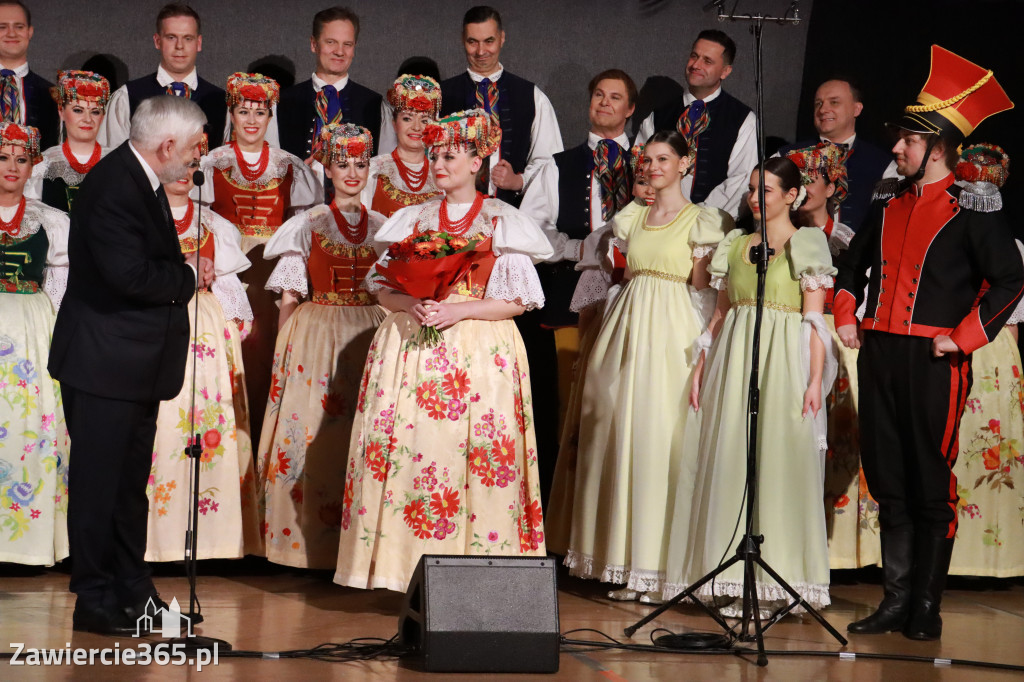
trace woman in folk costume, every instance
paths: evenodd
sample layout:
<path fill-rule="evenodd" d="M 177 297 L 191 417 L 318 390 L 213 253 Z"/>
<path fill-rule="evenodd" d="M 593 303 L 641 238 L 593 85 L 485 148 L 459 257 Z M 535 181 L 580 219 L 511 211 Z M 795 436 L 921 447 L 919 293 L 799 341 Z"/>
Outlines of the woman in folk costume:
<path fill-rule="evenodd" d="M 403 207 L 420 204 L 442 194 L 431 178 L 423 138 L 424 131 L 438 116 L 441 106 L 441 91 L 437 82 L 431 77 L 405 74 L 398 77 L 385 95 L 392 110 L 392 118 L 398 146 L 390 153 L 374 157 L 370 163 L 370 175 L 362 196 L 363 205 L 388 217 Z"/>
<path fill-rule="evenodd" d="M 236 226 L 242 237 L 241 247 L 253 265 L 241 277 L 251 304 L 254 318 L 251 328 L 242 345 L 248 401 L 254 408 L 251 420 L 252 434 L 260 435 L 264 408 L 268 398 L 278 320 L 278 310 L 272 293 L 264 288 L 273 266 L 263 258 L 263 248 L 280 225 L 295 213 L 322 202 L 323 190 L 315 175 L 299 158 L 267 143 L 265 138 L 274 107 L 280 98 L 278 82 L 259 74 L 239 73 L 228 78 L 226 96 L 234 140 L 211 151 L 201 162 L 208 180 L 202 191 L 203 202 Z"/>
<path fill-rule="evenodd" d="M 545 549 L 527 356 L 512 317 L 543 304 L 544 296 L 533 264 L 553 254 L 547 238 L 531 219 L 502 201 L 486 198 L 477 188 L 487 186 L 485 164 L 500 140 L 500 130 L 490 130 L 490 117 L 479 109 L 444 117 L 425 131 L 435 183 L 446 193 L 445 199 L 399 210 L 381 229 L 376 241 L 392 245 L 378 263 L 371 285 L 391 313 L 376 332 L 364 369 L 351 440 L 335 582 L 356 587 L 404 590 L 422 554 L 544 555 Z"/>
<path fill-rule="evenodd" d="M 992 342 L 983 346 L 972 354 L 973 383 L 960 426 L 960 454 L 953 470 L 957 483 L 959 521 L 949 572 L 955 575 L 989 576 L 1003 578 L 1024 575 L 1024 456 L 1024 388 L 1018 340 L 1018 324 L 1024 321 L 1024 303 L 1021 303 Z M 964 187 L 959 200 L 961 205 L 972 204 L 975 210 L 996 210 L 1003 205 L 999 191 L 1008 176 L 1009 158 L 1001 147 L 989 144 L 976 144 L 964 148 L 955 171 L 957 179 Z M 1018 239 L 1017 244 L 1024 254 L 1024 247 Z"/>
<path fill-rule="evenodd" d="M 684 456 L 683 425 L 689 394 L 688 381 L 696 359 L 692 346 L 708 324 L 695 299 L 709 286 L 708 265 L 715 248 L 733 222 L 724 212 L 691 204 L 682 194 L 680 182 L 691 166 L 688 147 L 680 133 L 663 131 L 648 140 L 644 152 L 645 175 L 657 194 L 652 205 L 632 205 L 616 216 L 611 232 L 625 244 L 629 279 L 621 294 L 609 305 L 586 368 L 570 544 L 565 561 L 571 574 L 626 586 L 609 593 L 609 598 L 657 600 L 662 589 L 675 475 Z M 652 347 L 667 349 L 664 353 L 651 353 Z"/>
<path fill-rule="evenodd" d="M 33 128 L 7 122 L 0 125 L 0 562 L 40 565 L 51 565 L 69 556 L 66 519 L 68 501 L 67 482 L 69 445 L 59 386 L 46 371 L 55 312 L 66 288 L 68 267 L 67 242 L 69 225 L 67 214 L 24 196 L 24 188 L 32 173 L 33 164 L 40 160 L 39 132 Z"/>
<path fill-rule="evenodd" d="M 859 431 L 857 417 L 857 350 L 844 347 L 835 332 L 832 304 L 833 291 L 827 290 L 823 315 L 839 354 L 838 373 L 831 393 L 824 398 L 827 414 L 828 430 L 825 466 L 825 505 L 829 544 L 830 568 L 848 569 L 876 563 L 880 557 L 877 536 L 877 504 L 869 495 L 860 465 Z M 825 232 L 834 264 L 838 265 L 838 257 L 847 248 L 854 233 L 850 228 L 833 219 L 847 194 L 846 151 L 827 141 L 791 152 L 786 156 L 799 167 L 806 198 L 791 218 L 797 227 L 818 227 Z M 865 528 L 860 528 L 861 522 L 866 520 Z"/>
<path fill-rule="evenodd" d="M 551 496 L 545 519 L 546 543 L 549 550 L 564 557 L 568 550 L 571 527 L 585 374 L 593 347 L 602 323 L 609 296 L 613 298 L 622 288 L 623 267 L 618 266 L 622 257 L 618 247 L 623 245 L 612 233 L 613 222 L 609 220 L 605 225 L 588 235 L 583 244 L 583 256 L 575 268 L 582 272 L 570 303 L 570 310 L 579 314 L 579 341 L 578 358 L 573 369 L 573 378 L 560 439 L 558 456 L 553 477 Z M 634 183 L 632 189 L 634 204 L 637 208 L 651 205 L 656 197 L 644 173 L 643 158 L 644 144 L 633 146 L 630 155 Z M 637 209 L 627 206 L 622 211 L 632 211 Z"/>
<path fill-rule="evenodd" d="M 248 405 L 244 388 L 240 329 L 252 320 L 252 313 L 238 274 L 250 266 L 240 247 L 241 237 L 232 224 L 209 209 L 201 210 L 188 196 L 193 187 L 191 173 L 187 179 L 164 185 L 182 252 L 185 256 L 197 251 L 214 262 L 216 278 L 208 290 L 202 290 L 189 304 L 189 323 L 199 325 L 191 331 L 184 385 L 176 398 L 160 403 L 148 491 L 150 503 L 146 557 L 149 561 L 181 561 L 188 515 L 191 508 L 189 462 L 185 452 L 196 432 L 201 440 L 197 558 L 239 558 L 246 554 L 261 554 Z M 195 404 L 194 426 L 189 414 Z"/>
<path fill-rule="evenodd" d="M 748 201 L 757 225 L 763 210 L 769 245 L 775 252 L 768 265 L 760 349 L 760 406 L 757 439 L 757 506 L 751 534 L 766 536 L 761 556 L 815 608 L 829 604 L 829 567 L 823 496 L 826 415 L 822 404 L 835 378 L 836 362 L 832 338 L 822 317 L 826 293 L 835 273 L 825 234 L 818 228 L 795 228 L 789 213 L 806 196 L 797 167 L 790 159 L 770 158 L 764 164 L 765 205 L 758 202 L 759 170 L 751 174 Z M 681 468 L 677 485 L 664 597 L 670 598 L 710 571 L 733 552 L 733 532 L 740 517 L 737 539 L 747 526 L 744 516 L 744 487 L 747 446 L 747 399 L 754 326 L 757 274 L 749 252 L 763 241 L 759 230 L 749 235 L 738 229 L 730 232 L 718 247 L 710 267 L 712 285 L 719 290 L 718 306 L 708 333 L 697 344 L 702 348 L 693 380 L 685 448 L 695 457 Z M 742 596 L 742 565 L 737 565 L 700 589 L 699 598 Z M 757 569 L 756 591 L 764 606 L 789 595 Z M 735 603 L 723 613 L 738 615 Z"/>
<path fill-rule="evenodd" d="M 367 129 L 351 124 L 330 124 L 322 128 L 313 152 L 335 190 L 332 204 L 312 207 L 288 220 L 268 242 L 264 256 L 279 259 L 265 287 L 282 295 L 278 340 L 260 450 L 260 490 L 265 507 L 263 531 L 269 561 L 297 567 L 328 569 L 336 566 L 346 468 L 345 447 L 351 433 L 362 370 L 374 332 L 386 314 L 366 288 L 364 279 L 378 258 L 373 241 L 385 218 L 359 203 L 369 173 L 372 139 Z"/>
<path fill-rule="evenodd" d="M 62 143 L 43 152 L 42 161 L 34 166 L 32 177 L 25 189 L 26 196 L 42 200 L 45 204 L 65 212 L 70 212 L 76 192 L 85 176 L 107 151 L 98 144 L 97 139 L 110 95 L 108 80 L 92 71 L 60 71 L 54 93 L 64 138 Z"/>

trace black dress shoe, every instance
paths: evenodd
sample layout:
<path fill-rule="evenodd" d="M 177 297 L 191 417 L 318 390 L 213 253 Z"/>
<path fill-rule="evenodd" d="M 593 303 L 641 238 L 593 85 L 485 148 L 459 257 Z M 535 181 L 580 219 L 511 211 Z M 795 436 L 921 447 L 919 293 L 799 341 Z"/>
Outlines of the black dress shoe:
<path fill-rule="evenodd" d="M 154 625 L 158 623 L 163 611 L 169 611 L 169 606 L 156 594 L 144 600 L 120 609 L 128 621 L 137 625 L 140 634 L 150 634 Z"/>
<path fill-rule="evenodd" d="M 136 622 L 129 619 L 121 610 L 101 608 L 92 608 L 81 606 L 76 606 L 73 615 L 73 631 L 89 632 L 106 635 L 134 635 L 136 631 Z"/>

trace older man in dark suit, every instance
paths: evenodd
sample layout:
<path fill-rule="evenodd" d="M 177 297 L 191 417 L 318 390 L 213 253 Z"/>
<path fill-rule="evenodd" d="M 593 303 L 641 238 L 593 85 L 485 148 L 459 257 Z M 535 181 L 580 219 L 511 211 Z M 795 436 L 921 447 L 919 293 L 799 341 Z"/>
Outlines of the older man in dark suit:
<path fill-rule="evenodd" d="M 74 629 L 109 634 L 130 634 L 149 597 L 158 598 L 144 557 L 147 535 L 148 501 L 146 495 L 159 401 L 176 396 L 183 383 L 189 331 L 186 305 L 198 284 L 208 286 L 214 277 L 210 259 L 194 257 L 189 263 L 182 256 L 162 184 L 184 178 L 198 160 L 205 118 L 200 108 L 189 100 L 166 95 L 143 101 L 132 118 L 131 138 L 98 163 L 82 183 L 71 218 L 69 246 L 70 271 L 67 292 L 54 329 L 49 365 L 50 374 L 61 382 L 71 442 L 68 525 L 73 564 L 70 588 L 78 596 L 73 618 Z"/>

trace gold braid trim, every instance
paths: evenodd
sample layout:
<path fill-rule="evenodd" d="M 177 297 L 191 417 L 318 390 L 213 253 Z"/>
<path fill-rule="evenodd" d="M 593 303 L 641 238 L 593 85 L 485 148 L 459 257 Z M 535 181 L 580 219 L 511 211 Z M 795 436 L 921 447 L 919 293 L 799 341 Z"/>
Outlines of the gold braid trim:
<path fill-rule="evenodd" d="M 687 283 L 689 278 L 656 270 L 642 269 L 631 272 L 633 276 L 646 276 L 653 277 L 677 283 Z"/>
<path fill-rule="evenodd" d="M 778 311 L 793 313 L 801 313 L 802 311 L 800 307 L 786 305 L 772 301 L 765 301 L 764 306 L 767 309 Z M 735 306 L 756 306 L 756 299 L 738 299 L 732 304 Z"/>
<path fill-rule="evenodd" d="M 905 108 L 905 113 L 929 112 L 936 111 L 940 109 L 948 108 L 967 97 L 988 82 L 993 76 L 993 70 L 988 70 L 976 83 L 960 93 L 944 100 L 925 105 L 910 105 Z"/>

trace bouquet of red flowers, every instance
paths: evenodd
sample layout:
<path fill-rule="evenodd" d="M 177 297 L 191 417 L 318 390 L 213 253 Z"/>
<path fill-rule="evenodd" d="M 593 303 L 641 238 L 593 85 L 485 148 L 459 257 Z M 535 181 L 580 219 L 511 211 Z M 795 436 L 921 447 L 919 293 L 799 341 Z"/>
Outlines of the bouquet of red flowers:
<path fill-rule="evenodd" d="M 412 235 L 390 246 L 388 250 L 389 260 L 384 264 L 377 264 L 374 276 L 392 289 L 416 298 L 439 301 L 446 297 L 477 263 L 490 255 L 490 238 L 467 238 L 444 232 L 427 232 Z M 434 327 L 423 325 L 417 337 L 417 342 L 428 347 L 436 346 L 441 340 L 441 332 Z"/>

